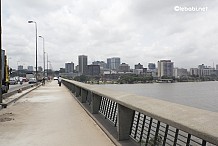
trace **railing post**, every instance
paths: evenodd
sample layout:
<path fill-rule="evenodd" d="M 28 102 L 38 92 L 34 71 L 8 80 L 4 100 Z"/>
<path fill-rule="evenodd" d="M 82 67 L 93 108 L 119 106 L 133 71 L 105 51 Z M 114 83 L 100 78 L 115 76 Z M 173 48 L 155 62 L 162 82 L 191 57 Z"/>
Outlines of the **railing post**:
<path fill-rule="evenodd" d="M 86 98 L 88 93 L 86 92 L 88 91 L 81 88 L 81 103 L 85 103 L 86 102 Z"/>
<path fill-rule="evenodd" d="M 75 93 L 75 85 L 73 83 L 71 89 L 72 93 Z"/>
<path fill-rule="evenodd" d="M 92 114 L 98 114 L 100 108 L 101 100 L 102 97 L 96 94 L 94 94 L 92 93 L 91 99 L 92 97 L 91 106 L 91 110 Z"/>
<path fill-rule="evenodd" d="M 133 119 L 134 115 L 134 111 L 131 109 L 125 107 L 119 104 L 118 105 L 118 114 L 117 116 L 118 120 L 118 124 L 117 128 L 118 132 L 118 140 L 128 140 L 129 138 L 130 133 Z"/>
<path fill-rule="evenodd" d="M 81 91 L 79 90 L 81 90 L 80 87 L 76 86 L 75 87 L 75 96 L 78 97 L 79 97 L 79 95 Z"/>

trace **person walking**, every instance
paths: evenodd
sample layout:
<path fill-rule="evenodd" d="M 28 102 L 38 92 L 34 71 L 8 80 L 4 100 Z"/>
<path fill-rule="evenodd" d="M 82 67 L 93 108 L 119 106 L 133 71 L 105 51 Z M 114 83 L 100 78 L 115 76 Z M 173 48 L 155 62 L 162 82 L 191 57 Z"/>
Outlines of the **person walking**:
<path fill-rule="evenodd" d="M 62 82 L 61 76 L 59 76 L 58 81 L 59 86 L 61 86 L 61 80 Z"/>

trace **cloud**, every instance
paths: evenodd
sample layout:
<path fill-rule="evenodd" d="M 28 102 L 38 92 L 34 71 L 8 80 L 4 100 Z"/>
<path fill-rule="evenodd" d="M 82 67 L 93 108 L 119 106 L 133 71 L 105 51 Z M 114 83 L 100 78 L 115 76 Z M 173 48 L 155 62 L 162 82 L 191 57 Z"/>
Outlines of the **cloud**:
<path fill-rule="evenodd" d="M 116 56 L 121 57 L 121 61 L 129 64 L 133 67 L 136 64 L 140 62 L 145 66 L 150 62 L 156 62 L 161 59 L 172 59 L 176 65 L 187 68 L 191 67 L 195 67 L 200 63 L 211 64 L 211 57 L 217 65 L 218 61 L 215 54 L 217 54 L 218 22 L 216 18 L 218 2 L 214 0 L 209 1 L 201 0 L 167 0 L 163 1 L 141 0 L 113 0 L 105 1 L 95 0 L 91 1 L 83 0 L 59 0 L 55 1 L 49 0 L 39 0 L 35 1 L 23 0 L 11 0 L 9 1 L 3 1 L 3 16 L 2 20 L 3 28 L 3 46 L 6 50 L 8 55 L 12 57 L 11 62 L 12 67 L 16 68 L 16 61 L 21 60 L 27 64 L 35 66 L 35 28 L 34 24 L 28 24 L 27 21 L 32 20 L 37 22 L 38 30 L 38 35 L 42 35 L 45 39 L 45 49 L 48 53 L 54 69 L 58 69 L 64 67 L 64 63 L 73 61 L 76 65 L 78 62 L 78 55 L 84 54 L 88 55 L 89 63 L 95 60 L 102 60 L 106 61 L 106 58 Z M 208 7 L 208 12 L 174 12 L 174 6 L 204 6 Z M 38 39 L 39 65 L 42 65 L 42 40 Z"/>

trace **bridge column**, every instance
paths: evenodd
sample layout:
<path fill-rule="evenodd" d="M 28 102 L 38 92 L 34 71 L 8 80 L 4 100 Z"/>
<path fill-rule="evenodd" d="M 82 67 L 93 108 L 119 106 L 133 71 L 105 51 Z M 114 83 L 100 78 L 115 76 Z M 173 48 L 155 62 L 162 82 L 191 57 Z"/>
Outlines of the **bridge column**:
<path fill-rule="evenodd" d="M 72 83 L 71 88 L 72 93 L 75 93 L 75 85 L 73 84 Z"/>
<path fill-rule="evenodd" d="M 118 132 L 118 140 L 128 140 L 129 138 L 130 133 L 132 124 L 132 122 L 134 115 L 134 111 L 119 104 L 118 105 L 118 112 L 117 119 L 118 117 L 117 121 L 118 120 L 117 126 L 118 124 L 117 128 Z"/>
<path fill-rule="evenodd" d="M 91 104 L 92 96 L 92 92 L 91 91 L 87 91 L 88 93 L 87 97 L 87 101 L 86 101 L 90 106 Z"/>
<path fill-rule="evenodd" d="M 81 90 L 80 92 L 81 88 L 77 86 L 75 86 L 75 96 L 78 97 L 79 97 Z"/>
<path fill-rule="evenodd" d="M 94 114 L 98 114 L 99 108 L 100 110 L 101 99 L 102 97 L 98 95 L 92 93 L 91 99 L 92 97 L 91 104 L 91 113 Z"/>
<path fill-rule="evenodd" d="M 81 103 L 85 103 L 86 102 L 86 98 L 88 94 L 87 90 L 85 90 L 81 88 Z"/>

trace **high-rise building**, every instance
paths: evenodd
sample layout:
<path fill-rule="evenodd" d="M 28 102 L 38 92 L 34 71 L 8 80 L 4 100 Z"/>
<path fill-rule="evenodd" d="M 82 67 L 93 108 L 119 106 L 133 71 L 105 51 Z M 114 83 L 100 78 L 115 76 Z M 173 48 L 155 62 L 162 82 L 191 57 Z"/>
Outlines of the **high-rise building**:
<path fill-rule="evenodd" d="M 148 69 L 151 70 L 152 70 L 156 69 L 156 67 L 155 63 L 149 63 L 148 65 Z"/>
<path fill-rule="evenodd" d="M 33 71 L 33 66 L 28 66 L 27 69 L 29 71 Z"/>
<path fill-rule="evenodd" d="M 107 61 L 107 65 L 108 69 L 113 70 L 118 70 L 121 63 L 121 61 L 119 57 L 115 57 L 111 58 L 108 58 Z"/>
<path fill-rule="evenodd" d="M 65 73 L 65 68 L 60 68 L 59 73 Z"/>
<path fill-rule="evenodd" d="M 110 69 L 111 69 L 111 58 L 107 58 L 107 68 Z"/>
<path fill-rule="evenodd" d="M 143 64 L 142 66 L 139 62 L 136 66 L 135 64 L 135 69 L 143 69 Z"/>
<path fill-rule="evenodd" d="M 42 72 L 43 70 L 44 69 L 40 66 L 38 66 L 38 72 Z"/>
<path fill-rule="evenodd" d="M 187 76 L 188 74 L 188 73 L 187 69 L 181 68 L 174 68 L 173 71 L 173 76 L 177 78 L 179 78 L 183 76 Z"/>
<path fill-rule="evenodd" d="M 100 73 L 100 65 L 88 65 L 87 68 L 88 72 L 87 70 L 87 74 L 93 76 L 101 74 Z"/>
<path fill-rule="evenodd" d="M 18 70 L 23 70 L 23 65 L 19 65 L 18 68 Z"/>
<path fill-rule="evenodd" d="M 194 76 L 195 74 L 195 76 L 198 75 L 199 75 L 199 69 L 197 68 L 190 68 L 190 75 Z"/>
<path fill-rule="evenodd" d="M 122 63 L 121 65 L 120 63 L 119 70 L 121 72 L 125 72 L 123 73 L 130 72 L 130 66 L 128 64 L 124 63 Z"/>
<path fill-rule="evenodd" d="M 78 56 L 78 61 L 79 69 L 79 73 L 84 74 L 88 73 L 87 72 L 87 56 L 83 55 L 79 55 L 81 56 Z"/>
<path fill-rule="evenodd" d="M 92 61 L 92 65 L 100 65 L 100 69 L 103 70 L 107 68 L 107 64 L 103 61 L 94 61 L 93 63 Z"/>
<path fill-rule="evenodd" d="M 173 72 L 174 64 L 175 63 L 171 62 L 171 60 L 162 60 L 158 61 L 158 77 L 160 78 L 164 76 L 171 77 L 173 76 Z"/>
<path fill-rule="evenodd" d="M 66 73 L 70 73 L 74 72 L 74 63 L 72 62 L 70 63 L 65 63 L 65 71 Z"/>
<path fill-rule="evenodd" d="M 216 66 L 216 70 L 218 70 L 218 63 Z"/>

